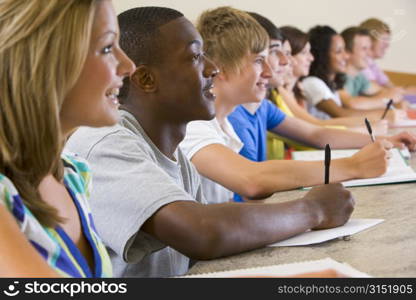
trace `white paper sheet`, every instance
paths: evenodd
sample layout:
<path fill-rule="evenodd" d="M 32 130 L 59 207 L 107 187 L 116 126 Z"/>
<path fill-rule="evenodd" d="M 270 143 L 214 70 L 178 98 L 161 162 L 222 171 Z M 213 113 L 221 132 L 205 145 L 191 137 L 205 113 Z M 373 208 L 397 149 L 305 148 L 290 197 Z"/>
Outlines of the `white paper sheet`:
<path fill-rule="evenodd" d="M 347 223 L 342 226 L 334 228 L 322 230 L 314 230 L 308 231 L 287 239 L 273 244 L 269 245 L 269 247 L 296 246 L 300 246 L 313 244 L 320 243 L 337 238 L 348 236 L 352 235 L 358 232 L 362 231 L 378 224 L 384 221 L 383 219 L 350 219 Z"/>
<path fill-rule="evenodd" d="M 407 182 L 416 181 L 416 173 L 407 163 L 403 157 L 406 153 L 401 154 L 400 150 L 395 148 L 391 150 L 392 157 L 389 160 L 388 168 L 386 173 L 379 177 L 373 178 L 349 180 L 342 183 L 346 187 L 372 185 L 394 183 Z M 304 160 L 306 161 L 323 160 L 325 155 L 323 150 L 312 151 L 296 151 L 292 153 L 293 160 Z M 351 149 L 347 150 L 331 150 L 331 160 L 339 158 L 349 157 L 356 153 L 359 149 Z M 322 178 L 325 176 L 322 173 Z"/>
<path fill-rule="evenodd" d="M 330 258 L 326 258 L 324 259 L 309 261 L 299 262 L 288 264 L 276 265 L 261 267 L 242 269 L 238 269 L 229 271 L 206 273 L 194 275 L 180 276 L 183 278 L 210 278 L 215 277 L 219 278 L 242 277 L 284 277 L 313 272 L 317 272 L 329 269 L 334 270 L 348 277 L 372 277 L 365 273 L 361 272 L 350 266 L 348 264 L 340 263 Z"/>
<path fill-rule="evenodd" d="M 414 119 L 404 119 L 406 120 L 401 120 L 393 123 L 393 124 L 390 126 L 394 128 L 411 127 L 416 127 L 416 120 Z"/>

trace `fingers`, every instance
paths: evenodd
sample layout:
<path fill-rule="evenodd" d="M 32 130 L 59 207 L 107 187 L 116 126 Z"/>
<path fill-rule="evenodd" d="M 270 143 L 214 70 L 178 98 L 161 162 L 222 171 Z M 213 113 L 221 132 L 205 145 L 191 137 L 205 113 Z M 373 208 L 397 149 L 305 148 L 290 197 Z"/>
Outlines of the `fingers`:
<path fill-rule="evenodd" d="M 397 144 L 396 146 L 402 149 L 406 146 L 408 147 L 410 151 L 415 151 L 416 149 L 416 136 L 413 134 L 405 131 L 398 134 L 391 138 L 397 140 Z M 399 146 L 402 145 L 401 147 Z"/>
<path fill-rule="evenodd" d="M 389 150 L 392 149 L 394 145 L 393 144 L 393 143 L 385 139 L 380 140 L 379 142 L 381 145 L 385 150 Z"/>
<path fill-rule="evenodd" d="M 391 159 L 393 155 L 391 151 L 386 151 L 386 153 L 385 157 L 387 160 Z"/>

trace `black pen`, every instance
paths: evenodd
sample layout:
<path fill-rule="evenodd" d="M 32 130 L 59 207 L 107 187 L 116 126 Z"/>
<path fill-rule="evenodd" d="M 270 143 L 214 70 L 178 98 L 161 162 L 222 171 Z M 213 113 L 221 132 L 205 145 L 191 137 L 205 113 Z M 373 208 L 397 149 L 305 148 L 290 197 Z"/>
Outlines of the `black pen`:
<path fill-rule="evenodd" d="M 370 123 L 367 118 L 365 118 L 365 122 L 366 126 L 371 138 L 372 142 L 375 142 L 375 137 L 374 137 Z"/>
<path fill-rule="evenodd" d="M 393 99 L 390 99 L 387 104 L 384 112 L 381 118 L 382 121 L 385 117 L 388 111 L 393 103 Z"/>
<path fill-rule="evenodd" d="M 324 182 L 325 184 L 329 184 L 329 173 L 331 158 L 331 150 L 329 144 L 326 144 L 325 149 L 325 175 Z"/>

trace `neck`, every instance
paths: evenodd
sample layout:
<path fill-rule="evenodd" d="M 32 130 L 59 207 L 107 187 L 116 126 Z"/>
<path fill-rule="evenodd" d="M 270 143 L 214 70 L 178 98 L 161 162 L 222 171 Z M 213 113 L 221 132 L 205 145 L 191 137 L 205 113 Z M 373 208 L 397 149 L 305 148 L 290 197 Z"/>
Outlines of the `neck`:
<path fill-rule="evenodd" d="M 174 154 L 179 144 L 185 137 L 187 123 L 183 121 L 179 122 L 164 118 L 164 116 L 169 115 L 166 112 L 155 109 L 155 107 L 143 105 L 136 100 L 135 105 L 127 104 L 122 106 L 123 109 L 131 113 L 137 120 L 148 136 L 158 149 L 166 156 L 173 160 L 175 159 Z M 149 101 L 150 104 L 153 101 Z"/>
<path fill-rule="evenodd" d="M 352 64 L 347 64 L 346 71 L 347 74 L 351 76 L 355 76 L 361 71 L 359 70 Z"/>
<path fill-rule="evenodd" d="M 331 72 L 328 77 L 330 81 L 334 81 L 337 73 L 335 72 Z"/>
<path fill-rule="evenodd" d="M 217 120 L 221 123 L 223 123 L 228 116 L 230 114 L 231 114 L 235 107 L 235 105 L 230 103 L 224 98 L 219 95 L 217 95 L 217 98 L 215 102 L 215 108 L 216 116 Z"/>

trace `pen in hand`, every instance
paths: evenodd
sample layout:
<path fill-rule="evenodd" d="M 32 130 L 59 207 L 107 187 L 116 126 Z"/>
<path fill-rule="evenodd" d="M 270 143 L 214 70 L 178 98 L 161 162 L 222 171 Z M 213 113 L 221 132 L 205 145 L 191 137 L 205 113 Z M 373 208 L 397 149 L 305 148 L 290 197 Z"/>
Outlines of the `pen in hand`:
<path fill-rule="evenodd" d="M 324 182 L 325 184 L 329 184 L 329 173 L 331 158 L 331 150 L 329 144 L 326 144 L 325 149 L 325 175 Z"/>
<path fill-rule="evenodd" d="M 370 135 L 371 139 L 373 143 L 375 142 L 375 138 L 371 127 L 370 123 L 366 117 L 365 119 L 365 123 L 368 131 Z"/>
<path fill-rule="evenodd" d="M 393 99 L 390 99 L 387 104 L 384 112 L 381 118 L 382 121 L 385 117 L 393 102 Z"/>

